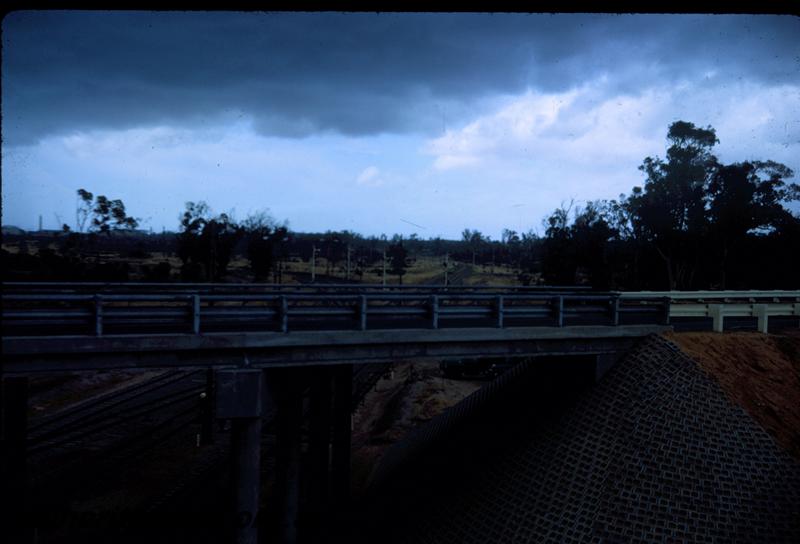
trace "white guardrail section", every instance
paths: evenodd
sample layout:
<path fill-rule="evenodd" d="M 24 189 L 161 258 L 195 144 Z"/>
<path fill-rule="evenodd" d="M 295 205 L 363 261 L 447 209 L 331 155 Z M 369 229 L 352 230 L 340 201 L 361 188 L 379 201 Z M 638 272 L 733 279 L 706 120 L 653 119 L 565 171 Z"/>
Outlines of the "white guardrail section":
<path fill-rule="evenodd" d="M 657 291 L 619 292 L 620 298 L 670 298 L 670 317 L 709 317 L 713 319 L 713 331 L 722 332 L 724 317 L 756 317 L 758 330 L 764 333 L 768 333 L 768 321 L 770 316 L 800 316 L 800 291 L 764 291 L 749 290 L 745 291 Z"/>

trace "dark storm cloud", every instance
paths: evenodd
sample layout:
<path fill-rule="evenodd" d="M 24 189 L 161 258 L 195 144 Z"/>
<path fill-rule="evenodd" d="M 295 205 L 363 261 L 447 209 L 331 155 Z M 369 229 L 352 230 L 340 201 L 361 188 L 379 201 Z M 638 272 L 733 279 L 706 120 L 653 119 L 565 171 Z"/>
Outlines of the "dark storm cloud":
<path fill-rule="evenodd" d="M 697 78 L 714 69 L 723 80 L 749 79 L 775 84 L 800 81 L 800 19 L 789 17 L 685 16 L 397 14 L 331 14 L 16 12 L 3 20 L 3 139 L 10 144 L 30 143 L 50 133 L 99 128 L 124 128 L 161 123 L 192 124 L 246 116 L 253 119 L 258 132 L 299 137 L 323 130 L 358 135 L 386 132 L 432 131 L 442 126 L 435 107 L 441 106 L 456 116 L 493 94 L 519 92 L 527 88 L 558 92 L 606 74 L 613 92 L 627 92 L 684 78 Z"/>

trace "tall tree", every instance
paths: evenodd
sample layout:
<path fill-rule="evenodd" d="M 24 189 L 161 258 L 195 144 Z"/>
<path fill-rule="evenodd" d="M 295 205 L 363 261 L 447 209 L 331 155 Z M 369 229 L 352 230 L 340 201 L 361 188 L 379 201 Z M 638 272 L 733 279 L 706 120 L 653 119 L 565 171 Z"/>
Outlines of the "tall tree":
<path fill-rule="evenodd" d="M 112 200 L 103 195 L 99 195 L 95 198 L 93 194 L 81 188 L 77 190 L 78 202 L 76 209 L 76 221 L 79 232 L 83 232 L 88 220 L 91 219 L 89 231 L 109 234 L 115 230 L 131 230 L 137 228 L 139 224 L 139 219 L 128 215 L 124 203 L 119 199 Z"/>
<path fill-rule="evenodd" d="M 667 136 L 668 147 L 666 161 L 648 156 L 640 167 L 647 177 L 643 191 L 636 190 L 629 198 L 629 206 L 634 218 L 634 225 L 655 248 L 662 259 L 665 267 L 669 289 L 684 289 L 692 286 L 700 255 L 699 243 L 708 226 L 706 215 L 706 194 L 708 185 L 718 167 L 717 159 L 710 151 L 718 141 L 715 130 L 711 127 L 699 128 L 690 122 L 678 121 L 670 125 Z"/>
<path fill-rule="evenodd" d="M 230 217 L 224 213 L 213 217 L 208 204 L 201 202 L 187 202 L 185 210 L 181 217 L 181 230 L 178 241 L 178 254 L 183 262 L 182 277 L 188 280 L 204 279 L 208 281 L 219 281 L 225 274 L 236 244 L 243 234 L 243 229 Z"/>
<path fill-rule="evenodd" d="M 120 199 L 110 200 L 103 195 L 97 195 L 93 211 L 92 227 L 95 231 L 103 233 L 110 234 L 112 230 L 135 229 L 138 225 L 138 220 L 127 215 L 124 203 Z"/>
<path fill-rule="evenodd" d="M 471 252 L 472 264 L 475 265 L 477 255 L 488 240 L 479 230 L 464 229 L 462 233 L 462 240 L 467 247 L 469 252 Z"/>
<path fill-rule="evenodd" d="M 717 247 L 721 288 L 727 288 L 729 272 L 729 264 L 742 261 L 741 249 L 747 247 L 746 240 L 749 235 L 767 234 L 779 229 L 790 220 L 791 215 L 782 205 L 800 198 L 800 185 L 786 183 L 786 179 L 792 177 L 793 172 L 784 165 L 771 161 L 754 161 L 721 166 L 716 172 L 709 185 L 709 218 L 711 222 L 711 235 Z"/>
<path fill-rule="evenodd" d="M 407 251 L 403 244 L 403 240 L 399 240 L 389 246 L 387 250 L 387 257 L 389 260 L 391 273 L 398 276 L 398 283 L 402 285 L 402 280 L 409 265 Z"/>
<path fill-rule="evenodd" d="M 575 220 L 569 231 L 569 235 L 573 245 L 576 264 L 588 273 L 590 283 L 594 288 L 607 289 L 611 286 L 612 277 L 609 254 L 609 243 L 619 235 L 616 230 L 612 228 L 607 218 L 607 206 L 602 202 L 588 202 L 584 210 L 576 210 Z"/>
<path fill-rule="evenodd" d="M 574 245 L 571 237 L 569 216 L 573 204 L 572 202 L 567 206 L 563 205 L 556 209 L 545 221 L 545 234 L 542 258 L 542 275 L 546 284 L 574 285 L 577 268 Z"/>
<path fill-rule="evenodd" d="M 79 233 L 83 233 L 87 222 L 92 212 L 94 195 L 82 188 L 77 190 L 78 199 L 76 209 L 76 224 Z"/>
<path fill-rule="evenodd" d="M 248 217 L 242 224 L 246 239 L 246 248 L 247 256 L 256 279 L 268 278 L 275 265 L 283 256 L 288 238 L 288 228 L 286 224 L 280 225 L 266 212 L 262 211 Z"/>

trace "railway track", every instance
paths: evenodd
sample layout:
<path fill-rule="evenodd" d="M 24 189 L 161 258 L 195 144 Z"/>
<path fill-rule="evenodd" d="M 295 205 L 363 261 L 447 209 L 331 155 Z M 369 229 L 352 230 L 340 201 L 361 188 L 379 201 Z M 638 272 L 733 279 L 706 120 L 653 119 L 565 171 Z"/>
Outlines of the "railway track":
<path fill-rule="evenodd" d="M 27 449 L 34 503 L 46 508 L 67 509 L 76 489 L 91 496 L 90 488 L 105 486 L 120 479 L 120 470 L 158 463 L 157 454 L 160 446 L 194 443 L 192 425 L 198 421 L 200 395 L 205 389 L 205 370 L 193 371 L 167 371 L 142 382 L 95 397 L 54 414 L 38 418 L 30 423 Z M 223 470 L 229 454 L 228 430 L 218 430 L 216 444 L 194 458 L 191 468 L 171 481 L 163 492 L 147 501 L 144 513 L 156 513 L 201 491 L 204 484 Z M 352 406 L 354 410 L 391 365 L 360 365 L 354 368 Z M 263 417 L 263 434 L 264 470 L 274 469 L 274 412 Z M 135 523 L 137 515 L 131 511 L 130 523 Z"/>
<path fill-rule="evenodd" d="M 448 280 L 448 286 L 463 286 L 463 283 L 469 274 L 469 270 L 466 265 L 459 263 L 452 272 L 449 273 Z"/>
<path fill-rule="evenodd" d="M 191 373 L 184 371 L 165 371 L 157 376 L 130 386 L 92 398 L 54 414 L 38 418 L 31 423 L 28 428 L 28 439 L 29 453 L 31 447 L 35 447 L 53 437 L 62 436 L 66 433 L 78 429 L 83 429 L 87 426 L 111 415 L 116 410 L 122 409 L 155 393 L 163 390 L 186 378 Z"/>
<path fill-rule="evenodd" d="M 83 472 L 79 467 L 90 465 L 95 469 L 102 465 L 121 462 L 155 446 L 178 429 L 197 419 L 199 394 L 205 390 L 205 383 L 196 379 L 205 375 L 204 371 L 170 371 L 135 385 L 84 402 L 79 405 L 33 422 L 30 427 L 27 445 L 27 455 L 34 487 L 50 486 L 48 482 L 69 478 L 71 472 Z"/>

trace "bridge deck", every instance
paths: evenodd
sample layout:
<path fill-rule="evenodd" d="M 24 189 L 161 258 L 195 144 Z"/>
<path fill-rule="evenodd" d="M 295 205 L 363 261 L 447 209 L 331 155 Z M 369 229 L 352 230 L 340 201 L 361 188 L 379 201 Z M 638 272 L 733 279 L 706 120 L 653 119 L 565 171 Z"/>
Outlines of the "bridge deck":
<path fill-rule="evenodd" d="M 715 315 L 715 329 L 722 330 L 722 315 L 759 316 L 759 329 L 766 331 L 767 316 L 800 316 L 800 291 L 751 292 L 653 293 L 594 292 L 572 287 L 525 288 L 349 285 L 319 286 L 183 284 L 15 284 L 3 284 L 2 341 L 6 372 L 149 366 L 240 366 L 245 362 L 255 365 L 331 364 L 345 362 L 382 362 L 406 358 L 436 358 L 547 353 L 604 352 L 613 340 L 634 338 L 664 329 L 673 317 Z"/>
<path fill-rule="evenodd" d="M 630 325 L 623 326 L 522 327 L 506 328 L 422 329 L 367 331 L 308 331 L 285 333 L 277 332 L 138 335 L 23 337 L 7 337 L 3 339 L 5 373 L 16 373 L 147 367 L 237 367 L 247 364 L 254 368 L 352 363 L 381 363 L 409 359 L 426 359 L 437 360 L 453 358 L 522 356 L 546 354 L 595 354 L 615 352 L 643 336 L 668 330 L 668 325 Z"/>

